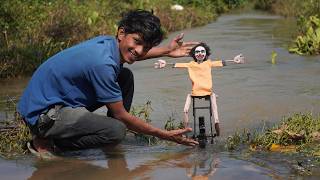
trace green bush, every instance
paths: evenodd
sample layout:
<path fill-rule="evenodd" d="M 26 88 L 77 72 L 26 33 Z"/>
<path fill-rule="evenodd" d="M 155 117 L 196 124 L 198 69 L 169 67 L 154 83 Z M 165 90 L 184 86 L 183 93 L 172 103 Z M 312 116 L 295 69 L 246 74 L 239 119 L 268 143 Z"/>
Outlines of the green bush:
<path fill-rule="evenodd" d="M 46 59 L 57 52 L 83 40 L 99 34 L 114 34 L 116 27 L 116 22 L 121 12 L 127 10 L 123 4 L 112 1 L 97 1 L 94 3 L 91 1 L 75 1 L 71 0 L 65 1 L 61 0 L 53 1 L 41 1 L 35 0 L 31 1 L 15 0 L 6 0 L 1 3 L 0 10 L 1 14 L 0 19 L 0 23 L 1 31 L 3 35 L 1 39 L 0 50 L 1 57 L 0 62 L 1 67 L 0 72 L 0 78 L 11 77 L 19 75 L 30 74 Z"/>
<path fill-rule="evenodd" d="M 32 139 L 31 134 L 29 129 L 25 124 L 20 116 L 17 115 L 13 120 L 4 121 L 0 122 L 0 157 L 5 158 L 14 158 L 18 156 L 20 156 L 27 153 L 28 151 L 26 147 L 26 143 Z"/>
<path fill-rule="evenodd" d="M 263 127 L 261 131 L 254 131 L 253 133 L 249 133 L 246 129 L 242 132 L 237 132 L 233 135 L 228 137 L 226 145 L 229 150 L 234 150 L 240 148 L 238 147 L 249 145 L 251 150 L 255 151 L 260 150 L 271 150 L 272 145 L 278 145 L 284 147 L 294 147 L 298 153 L 300 152 L 315 156 L 319 156 L 320 150 L 319 142 L 320 138 L 320 116 L 314 116 L 310 113 L 304 114 L 298 113 L 286 118 L 285 118 L 278 124 L 272 127 L 268 128 Z"/>
<path fill-rule="evenodd" d="M 290 49 L 289 47 L 289 52 L 294 53 L 296 53 L 302 55 L 319 55 L 320 53 L 320 19 L 316 16 L 311 16 L 307 19 L 303 17 L 302 16 L 299 22 L 299 24 L 301 33 L 302 34 L 298 36 L 294 42 L 294 43 Z"/>

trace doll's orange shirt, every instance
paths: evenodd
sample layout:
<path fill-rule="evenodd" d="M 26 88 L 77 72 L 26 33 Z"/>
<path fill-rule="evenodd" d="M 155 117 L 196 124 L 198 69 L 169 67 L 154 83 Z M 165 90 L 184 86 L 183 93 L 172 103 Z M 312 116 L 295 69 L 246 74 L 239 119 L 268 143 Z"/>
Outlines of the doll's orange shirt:
<path fill-rule="evenodd" d="M 192 61 L 188 63 L 175 63 L 174 67 L 177 68 L 188 68 L 189 77 L 192 83 L 192 91 L 191 95 L 194 96 L 202 96 L 211 95 L 212 93 L 212 77 L 211 68 L 214 67 L 222 67 L 223 65 L 222 61 L 212 61 L 208 59 L 208 60 L 201 63 L 200 64 L 194 61 Z"/>

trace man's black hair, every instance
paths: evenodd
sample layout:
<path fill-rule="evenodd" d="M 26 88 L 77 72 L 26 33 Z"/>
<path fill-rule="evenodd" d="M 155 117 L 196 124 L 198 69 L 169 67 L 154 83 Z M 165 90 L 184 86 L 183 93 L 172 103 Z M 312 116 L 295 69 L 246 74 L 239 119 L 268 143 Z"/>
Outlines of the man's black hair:
<path fill-rule="evenodd" d="M 136 33 L 140 35 L 145 43 L 146 43 L 146 46 L 150 47 L 150 48 L 159 44 L 163 39 L 163 31 L 161 30 L 161 26 L 160 19 L 154 15 L 153 14 L 153 13 L 148 11 L 137 9 L 139 10 L 130 11 L 123 16 L 123 17 L 118 24 L 118 31 L 120 29 L 119 28 L 123 28 L 126 34 L 129 34 Z"/>
<path fill-rule="evenodd" d="M 193 59 L 197 62 L 197 60 L 195 56 L 195 49 L 200 46 L 204 47 L 206 51 L 206 56 L 204 60 L 202 61 L 206 61 L 211 54 L 210 49 L 210 48 L 206 43 L 202 42 L 198 44 L 191 49 L 189 53 L 190 56 L 194 58 Z"/>

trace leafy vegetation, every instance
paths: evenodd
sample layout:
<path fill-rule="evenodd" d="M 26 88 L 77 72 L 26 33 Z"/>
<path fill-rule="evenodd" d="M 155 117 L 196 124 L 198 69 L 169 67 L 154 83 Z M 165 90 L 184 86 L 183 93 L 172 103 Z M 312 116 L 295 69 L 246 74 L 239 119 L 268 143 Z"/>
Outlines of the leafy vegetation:
<path fill-rule="evenodd" d="M 283 0 L 279 1 L 275 0 L 255 0 L 255 6 L 257 9 L 261 9 L 269 11 L 273 13 L 281 15 L 287 17 L 297 17 L 297 23 L 299 27 L 299 33 L 295 39 L 293 45 L 289 48 L 289 52 L 296 53 L 300 55 L 316 55 L 320 54 L 320 29 L 319 25 L 320 7 L 320 1 L 310 0 Z"/>
<path fill-rule="evenodd" d="M 55 53 L 82 41 L 98 35 L 105 34 L 114 35 L 117 29 L 117 23 L 122 13 L 126 12 L 131 9 L 140 9 L 153 10 L 156 15 L 161 19 L 165 32 L 169 32 L 206 24 L 216 18 L 218 14 L 226 11 L 241 4 L 244 0 L 235 0 L 231 1 L 221 0 L 207 0 L 203 1 L 195 0 L 183 0 L 179 1 L 169 0 L 164 0 L 160 3 L 156 0 L 137 0 L 107 1 L 103 0 L 89 1 L 67 0 L 48 0 L 44 1 L 38 0 L 32 0 L 28 1 L 22 0 L 2 0 L 0 6 L 0 78 L 14 77 L 32 74 L 35 69 L 44 61 Z M 176 3 L 180 3 L 185 6 L 183 11 L 170 10 L 170 6 Z"/>
<path fill-rule="evenodd" d="M 153 109 L 152 109 L 151 105 L 151 101 L 147 101 L 144 105 L 132 107 L 130 113 L 135 116 L 140 118 L 146 122 L 147 123 L 151 123 L 150 115 Z M 140 142 L 145 142 L 149 144 L 147 145 L 153 145 L 158 143 L 159 141 L 160 140 L 156 137 L 150 135 L 146 135 L 141 133 L 130 131 L 131 132 L 135 135 L 136 139 Z"/>
<path fill-rule="evenodd" d="M 164 129 L 168 131 L 173 130 L 179 129 L 183 129 L 184 127 L 184 123 L 182 121 L 178 122 L 176 120 L 173 115 L 168 117 L 170 118 L 165 122 Z"/>
<path fill-rule="evenodd" d="M 319 143 L 320 139 L 320 116 L 312 116 L 312 113 L 307 114 L 303 114 L 299 113 L 287 118 L 285 118 L 278 124 L 273 127 L 269 128 L 263 127 L 261 132 L 256 131 L 251 134 L 247 129 L 242 132 L 237 132 L 233 135 L 228 137 L 226 146 L 230 150 L 234 150 L 244 146 L 253 151 L 266 150 L 281 152 L 298 152 L 303 153 L 316 157 L 320 157 L 320 147 Z"/>
<path fill-rule="evenodd" d="M 7 158 L 11 158 L 22 155 L 28 152 L 26 147 L 26 143 L 31 140 L 31 134 L 28 127 L 26 126 L 21 117 L 17 115 L 14 119 L 15 120 L 11 120 L 5 121 L 0 123 L 0 156 L 3 157 Z"/>
<path fill-rule="evenodd" d="M 320 19 L 316 16 L 310 16 L 307 20 L 305 17 L 301 17 L 299 22 L 301 34 L 297 37 L 292 46 L 289 50 L 289 52 L 294 53 L 296 53 L 302 55 L 319 55 L 320 53 Z"/>

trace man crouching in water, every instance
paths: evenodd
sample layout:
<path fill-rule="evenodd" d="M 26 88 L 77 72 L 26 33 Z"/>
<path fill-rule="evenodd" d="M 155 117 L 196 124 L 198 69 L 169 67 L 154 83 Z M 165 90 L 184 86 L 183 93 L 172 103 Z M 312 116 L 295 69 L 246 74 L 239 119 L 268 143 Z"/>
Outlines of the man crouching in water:
<path fill-rule="evenodd" d="M 168 131 L 157 128 L 128 113 L 132 102 L 134 87 L 133 73 L 127 68 L 123 67 L 124 63 L 132 64 L 136 61 L 163 56 L 176 57 L 187 56 L 190 50 L 197 42 L 182 43 L 183 34 L 174 38 L 167 46 L 155 47 L 164 39 L 159 18 L 147 11 L 141 10 L 136 10 L 128 13 L 120 21 L 116 37 L 110 36 L 99 36 L 76 45 L 60 52 L 48 59 L 35 71 L 18 104 L 18 110 L 31 130 L 33 137 L 32 147 L 38 152 L 53 152 L 55 147 L 65 150 L 93 148 L 121 142 L 125 136 L 127 128 L 134 131 L 154 136 L 188 146 L 194 146 L 199 143 L 182 135 L 193 130 L 190 128 Z M 108 109 L 107 115 L 94 114 L 93 111 L 105 105 Z"/>

